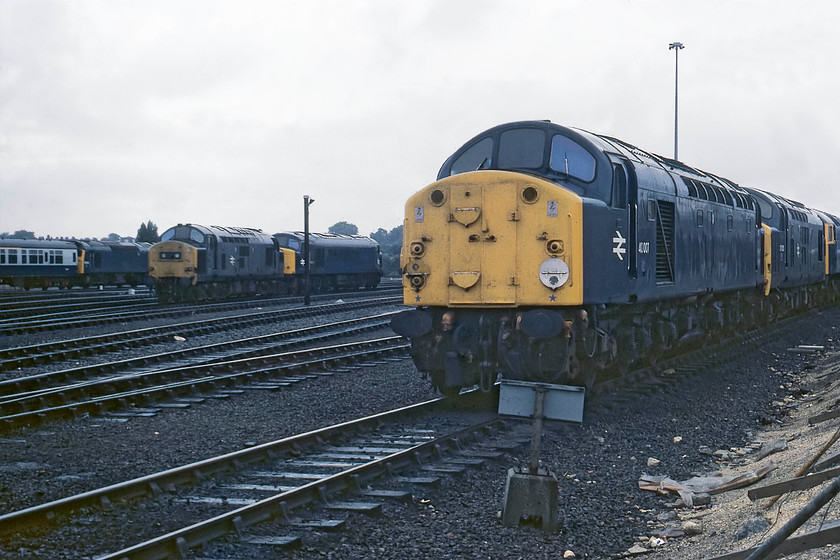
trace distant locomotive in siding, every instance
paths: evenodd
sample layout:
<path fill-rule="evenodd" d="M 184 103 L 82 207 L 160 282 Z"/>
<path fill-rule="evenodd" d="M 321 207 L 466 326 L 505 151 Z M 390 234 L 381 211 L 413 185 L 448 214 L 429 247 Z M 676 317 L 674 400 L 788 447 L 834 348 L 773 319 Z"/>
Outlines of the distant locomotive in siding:
<path fill-rule="evenodd" d="M 743 331 L 798 308 L 838 297 L 840 290 L 840 248 L 835 240 L 840 218 L 762 190 L 742 187 L 728 179 L 640 149 L 621 140 L 540 120 L 503 124 L 477 135 L 445 161 L 435 182 L 411 196 L 406 204 L 401 262 L 405 305 L 414 307 L 395 316 L 391 327 L 411 340 L 413 361 L 444 394 L 477 384 L 487 390 L 498 377 L 591 386 L 598 379 L 620 375 L 636 361 L 656 359 L 676 347 L 714 335 Z"/>
<path fill-rule="evenodd" d="M 380 245 L 374 240 L 366 236 L 323 233 L 310 233 L 310 274 L 313 291 L 340 289 L 355 289 L 361 287 L 372 289 L 379 285 L 382 274 L 382 259 Z M 302 255 L 304 250 L 304 231 L 278 233 L 273 235 L 281 248 L 294 250 L 296 254 Z M 299 266 L 296 272 L 300 276 L 303 272 L 303 267 Z"/>
<path fill-rule="evenodd" d="M 195 224 L 179 224 L 163 232 L 159 243 L 153 245 L 149 252 L 149 274 L 154 280 L 159 297 L 166 300 L 183 301 L 221 298 L 233 295 L 258 293 L 263 294 L 300 293 L 304 287 L 303 248 L 303 232 L 286 232 L 270 235 L 258 229 L 238 227 L 204 226 Z M 361 236 L 311 233 L 310 238 L 310 277 L 313 290 L 372 288 L 377 286 L 382 274 L 380 247 L 375 240 Z"/>
<path fill-rule="evenodd" d="M 127 284 L 133 286 L 144 285 L 150 282 L 147 273 L 149 244 L 112 241 L 74 240 L 35 240 L 1 239 L 0 244 L 0 283 L 25 289 L 54 287 L 67 288 L 78 286 L 115 285 Z"/>

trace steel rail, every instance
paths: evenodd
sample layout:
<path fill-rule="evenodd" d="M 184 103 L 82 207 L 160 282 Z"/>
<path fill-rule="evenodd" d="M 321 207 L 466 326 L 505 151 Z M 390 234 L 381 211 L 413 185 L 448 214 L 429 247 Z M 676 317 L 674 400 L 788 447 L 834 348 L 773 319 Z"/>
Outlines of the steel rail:
<path fill-rule="evenodd" d="M 118 307 L 127 308 L 140 308 L 144 307 L 153 309 L 124 310 L 120 311 L 110 308 L 92 309 L 84 307 L 79 309 L 86 309 L 90 312 L 81 317 L 77 316 L 66 320 L 67 312 L 54 313 L 14 320 L 0 320 L 0 335 L 19 334 L 25 332 L 36 332 L 94 325 L 98 325 L 103 323 L 178 316 L 199 313 L 207 313 L 248 308 L 257 305 L 275 305 L 288 304 L 301 298 L 295 297 L 283 297 L 185 305 L 171 306 L 162 303 L 126 304 Z M 314 298 L 321 301 L 339 298 L 357 298 L 359 292 L 322 294 Z M 387 289 L 377 291 L 377 297 L 384 297 L 392 293 L 396 297 L 396 290 Z"/>
<path fill-rule="evenodd" d="M 62 358 L 98 353 L 129 347 L 146 345 L 161 341 L 174 334 L 185 335 L 195 335 L 243 326 L 249 326 L 284 319 L 290 319 L 351 310 L 396 303 L 401 298 L 378 298 L 375 299 L 269 311 L 166 325 L 48 343 L 7 349 L 0 351 L 0 371 L 56 360 Z"/>
<path fill-rule="evenodd" d="M 48 408 L 47 403 L 64 404 L 77 393 L 87 394 L 89 390 L 103 387 L 107 390 L 117 390 L 122 385 L 136 386 L 138 382 L 148 384 L 149 380 L 177 376 L 181 379 L 192 374 L 202 374 L 220 370 L 229 371 L 237 371 L 244 367 L 258 367 L 265 364 L 275 365 L 298 359 L 303 356 L 321 355 L 330 354 L 340 356 L 349 350 L 388 342 L 405 340 L 400 337 L 389 337 L 351 343 L 291 351 L 270 353 L 209 360 L 203 363 L 182 364 L 140 372 L 128 373 L 80 381 L 72 384 L 7 395 L 0 397 L 0 415 L 9 415 L 13 412 L 24 412 L 33 401 L 40 403 L 44 408 Z M 317 337 L 300 343 L 314 343 L 319 341 Z M 334 335 L 323 335 L 331 339 Z"/>
<path fill-rule="evenodd" d="M 0 381 L 0 406 L 5 398 L 18 393 L 35 392 L 47 385 L 72 380 L 84 379 L 91 376 L 139 368 L 166 361 L 189 360 L 190 365 L 197 365 L 193 357 L 214 352 L 217 357 L 210 358 L 199 363 L 212 363 L 235 357 L 257 356 L 277 348 L 305 344 L 308 340 L 285 340 L 295 337 L 309 337 L 313 341 L 342 335 L 352 328 L 352 332 L 361 332 L 384 325 L 395 312 L 389 312 L 361 318 L 334 322 L 287 331 L 236 340 L 193 347 L 139 357 L 20 377 Z M 316 336 L 317 333 L 344 328 L 346 330 L 328 335 Z M 230 352 L 230 356 L 218 356 L 220 351 Z M 251 347 L 244 351 L 242 347 Z M 175 363 L 171 367 L 179 365 Z"/>
<path fill-rule="evenodd" d="M 34 526 L 41 526 L 55 521 L 58 514 L 67 514 L 84 507 L 106 504 L 123 500 L 128 500 L 159 492 L 164 488 L 189 485 L 215 474 L 234 470 L 269 459 L 277 457 L 288 451 L 296 451 L 322 441 L 328 440 L 349 429 L 366 429 L 370 426 L 374 427 L 383 422 L 389 422 L 408 414 L 426 410 L 438 406 L 444 399 L 439 398 L 342 423 L 274 441 L 152 474 L 5 514 L 0 516 L 0 535 L 12 534 Z"/>
<path fill-rule="evenodd" d="M 49 303 L 45 305 L 8 305 L 0 299 L 0 305 L 4 306 L 0 313 L 0 327 L 4 324 L 23 317 L 31 319 L 53 316 L 60 317 L 76 311 L 93 310 L 99 310 L 103 311 L 143 305 L 151 306 L 159 305 L 154 297 L 149 295 L 112 297 L 108 299 L 103 299 L 98 301 L 84 302 L 75 301 L 71 303 Z M 99 306 L 94 308 L 92 304 Z"/>
<path fill-rule="evenodd" d="M 189 550 L 226 535 L 235 533 L 240 534 L 247 527 L 285 515 L 290 511 L 311 503 L 327 501 L 330 495 L 358 489 L 361 484 L 441 454 L 442 445 L 457 447 L 460 441 L 494 425 L 501 424 L 499 418 L 460 430 L 390 455 L 278 494 L 271 497 L 136 545 L 111 554 L 99 556 L 97 560 L 155 560 L 176 557 L 185 557 Z"/>
<path fill-rule="evenodd" d="M 123 391 L 66 404 L 36 409 L 0 417 L 0 432 L 8 431 L 23 425 L 35 425 L 51 418 L 72 418 L 84 413 L 95 415 L 101 415 L 113 410 L 124 408 L 130 400 L 142 398 L 149 401 L 156 399 L 172 399 L 179 395 L 193 395 L 200 389 L 214 389 L 221 385 L 234 385 L 242 379 L 249 379 L 255 376 L 285 374 L 298 371 L 306 371 L 316 366 L 320 367 L 381 357 L 385 353 L 401 353 L 411 346 L 401 337 L 390 337 L 346 346 L 346 352 L 318 356 L 312 359 L 283 365 L 271 365 L 265 369 L 238 371 L 221 375 L 206 375 L 196 378 L 169 382 L 163 385 Z M 233 367 L 229 364 L 222 363 L 171 371 L 178 373 L 190 369 L 207 369 L 217 367 Z M 314 349 L 299 354 L 327 353 L 330 347 Z M 242 359 L 240 365 L 251 365 L 254 359 Z M 368 350 L 356 350 L 364 345 L 374 347 Z M 168 370 L 160 374 L 172 373 Z M 267 357 L 262 361 L 268 361 Z"/>

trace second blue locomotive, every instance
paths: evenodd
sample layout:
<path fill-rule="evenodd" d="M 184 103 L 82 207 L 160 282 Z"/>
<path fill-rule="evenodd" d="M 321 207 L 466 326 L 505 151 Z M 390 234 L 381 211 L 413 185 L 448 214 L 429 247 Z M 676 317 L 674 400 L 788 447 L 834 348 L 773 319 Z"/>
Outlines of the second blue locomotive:
<path fill-rule="evenodd" d="M 163 232 L 160 242 L 152 246 L 149 252 L 149 274 L 154 280 L 159 297 L 173 301 L 214 299 L 234 295 L 258 293 L 267 294 L 299 293 L 304 289 L 303 232 L 286 232 L 270 235 L 258 229 L 237 227 L 205 226 L 194 224 L 179 224 Z M 382 275 L 381 253 L 377 242 L 365 236 L 311 233 L 310 238 L 310 279 L 313 290 L 373 288 L 378 285 Z"/>

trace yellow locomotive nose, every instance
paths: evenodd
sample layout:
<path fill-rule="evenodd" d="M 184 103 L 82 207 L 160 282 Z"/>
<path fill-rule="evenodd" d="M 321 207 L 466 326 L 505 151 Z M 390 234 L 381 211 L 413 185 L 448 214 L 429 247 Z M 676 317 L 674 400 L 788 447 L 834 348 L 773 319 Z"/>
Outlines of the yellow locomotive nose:
<path fill-rule="evenodd" d="M 572 192 L 540 179 L 504 171 L 478 171 L 445 178 L 418 192 L 407 202 L 402 266 L 405 304 L 412 305 L 481 307 L 486 306 L 513 307 L 532 305 L 577 305 L 582 302 L 581 199 Z"/>

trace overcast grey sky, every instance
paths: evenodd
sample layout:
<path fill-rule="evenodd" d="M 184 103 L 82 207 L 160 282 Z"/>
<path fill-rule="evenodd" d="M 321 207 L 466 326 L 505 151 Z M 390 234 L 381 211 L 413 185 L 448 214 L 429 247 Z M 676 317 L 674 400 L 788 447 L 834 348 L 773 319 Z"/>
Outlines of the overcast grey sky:
<path fill-rule="evenodd" d="M 178 222 L 257 227 L 271 232 L 303 228 L 302 196 L 312 195 L 311 229 L 321 232 L 342 219 L 357 225 L 363 234 L 400 225 L 406 197 L 434 180 L 441 163 L 466 140 L 492 125 L 514 120 L 543 119 L 614 136 L 656 153 L 673 156 L 674 53 L 667 44 L 680 40 L 680 159 L 691 165 L 840 215 L 840 76 L 837 34 L 840 1 L 485 0 L 284 0 L 276 1 L 140 0 L 0 0 L 0 231 L 31 230 L 40 235 L 77 236 L 134 235 L 140 223 L 152 219 L 162 231 Z"/>

